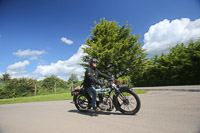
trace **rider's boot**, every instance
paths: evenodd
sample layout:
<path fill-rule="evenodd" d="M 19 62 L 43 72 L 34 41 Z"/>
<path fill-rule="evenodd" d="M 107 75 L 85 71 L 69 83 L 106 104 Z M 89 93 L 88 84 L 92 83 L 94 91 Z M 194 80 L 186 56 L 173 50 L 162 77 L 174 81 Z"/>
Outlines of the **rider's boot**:
<path fill-rule="evenodd" d="M 94 105 L 93 110 L 97 111 L 101 111 L 100 110 L 96 105 L 95 107 Z"/>

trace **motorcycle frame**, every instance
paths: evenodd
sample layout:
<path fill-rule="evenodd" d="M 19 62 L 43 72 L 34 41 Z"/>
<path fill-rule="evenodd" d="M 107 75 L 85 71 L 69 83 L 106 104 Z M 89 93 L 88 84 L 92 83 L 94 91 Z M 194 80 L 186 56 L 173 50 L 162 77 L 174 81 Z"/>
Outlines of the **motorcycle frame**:
<path fill-rule="evenodd" d="M 119 107 L 119 103 L 117 101 L 117 94 L 121 95 L 120 94 L 122 91 L 123 90 L 128 91 L 132 91 L 132 89 L 127 87 L 123 87 L 119 88 L 118 87 L 116 84 L 112 83 L 111 84 L 111 88 L 110 86 L 111 90 L 107 93 L 104 93 L 106 98 L 107 97 L 108 97 L 112 99 L 112 102 L 114 106 L 116 109 L 117 111 Z M 92 99 L 90 95 L 88 94 L 84 88 L 81 88 L 81 89 L 73 91 L 71 93 L 72 96 L 81 94 L 85 96 L 88 100 L 89 105 L 90 104 L 92 103 Z M 111 95 L 111 94 L 113 94 L 112 98 Z M 123 99 L 123 95 L 120 96 L 122 96 Z M 72 100 L 75 101 L 75 99 Z"/>

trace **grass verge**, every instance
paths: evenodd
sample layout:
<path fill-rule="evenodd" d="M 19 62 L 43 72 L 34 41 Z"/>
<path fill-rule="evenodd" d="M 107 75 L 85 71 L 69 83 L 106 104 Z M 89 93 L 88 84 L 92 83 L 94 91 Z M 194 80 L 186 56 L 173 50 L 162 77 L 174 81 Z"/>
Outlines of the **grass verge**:
<path fill-rule="evenodd" d="M 63 94 L 58 94 L 42 95 L 37 96 L 25 97 L 14 98 L 4 99 L 0 99 L 0 104 L 6 104 L 17 103 L 32 102 L 47 101 L 65 100 L 71 100 L 74 98 L 71 95 L 71 93 L 61 93 Z M 148 92 L 145 90 L 134 90 L 134 92 L 136 92 L 138 94 L 142 94 Z"/>
<path fill-rule="evenodd" d="M 17 103 L 32 102 L 45 101 L 49 101 L 64 100 L 70 100 L 72 99 L 71 94 L 72 93 L 61 93 L 63 94 L 58 94 L 42 95 L 36 96 L 24 97 L 14 98 L 4 99 L 0 99 L 0 104 L 4 104 Z"/>
<path fill-rule="evenodd" d="M 137 94 L 143 94 L 147 93 L 147 90 L 132 90 Z"/>

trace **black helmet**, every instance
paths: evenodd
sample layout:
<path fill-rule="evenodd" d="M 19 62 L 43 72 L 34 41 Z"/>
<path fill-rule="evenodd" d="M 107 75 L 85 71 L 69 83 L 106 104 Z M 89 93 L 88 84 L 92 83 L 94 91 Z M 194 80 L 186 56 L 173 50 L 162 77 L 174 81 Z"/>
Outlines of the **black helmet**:
<path fill-rule="evenodd" d="M 91 67 L 92 63 L 93 62 L 99 63 L 98 62 L 98 60 L 94 58 L 92 58 L 89 60 L 89 64 Z"/>

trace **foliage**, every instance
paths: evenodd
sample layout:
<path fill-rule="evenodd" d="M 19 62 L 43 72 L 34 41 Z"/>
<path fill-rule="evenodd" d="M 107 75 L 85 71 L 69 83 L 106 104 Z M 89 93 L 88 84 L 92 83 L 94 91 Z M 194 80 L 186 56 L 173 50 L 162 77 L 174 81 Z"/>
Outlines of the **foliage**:
<path fill-rule="evenodd" d="M 17 79 L 16 78 L 14 79 L 7 78 L 7 80 L 2 80 L 5 82 L 0 83 L 0 99 L 7 98 L 22 97 L 26 96 L 30 96 L 34 95 L 35 89 L 37 89 L 37 95 L 55 93 L 55 89 L 56 89 L 56 93 L 62 93 L 67 92 L 68 85 L 67 82 L 63 81 L 63 80 L 58 78 L 55 76 L 49 76 L 51 77 L 46 77 L 44 80 L 40 81 L 35 81 L 37 80 L 23 78 Z M 9 73 L 6 77 L 10 77 Z"/>
<path fill-rule="evenodd" d="M 105 73 L 109 73 L 111 74 L 116 78 L 126 76 L 132 74 L 130 73 L 139 74 L 140 71 L 136 72 L 133 72 L 143 68 L 139 68 L 144 65 L 146 58 L 145 60 L 146 55 L 142 49 L 141 47 L 142 43 L 141 42 L 137 42 L 140 36 L 138 35 L 130 35 L 132 29 L 129 24 L 128 26 L 126 23 L 122 26 L 119 26 L 117 22 L 113 21 L 107 21 L 103 18 L 102 18 L 99 23 L 95 22 L 95 26 L 92 30 L 92 34 L 87 38 L 86 43 L 87 47 L 82 48 L 88 55 L 84 56 L 83 58 L 84 64 L 81 65 L 86 66 L 87 66 L 90 58 L 97 58 L 99 62 L 98 67 L 99 69 Z"/>
<path fill-rule="evenodd" d="M 41 92 L 42 91 L 43 93 L 45 92 L 50 93 L 48 92 L 52 92 L 56 91 L 53 89 L 62 88 L 66 88 L 64 89 L 68 88 L 68 86 L 67 82 L 66 82 L 63 80 L 57 77 L 52 75 L 53 76 L 46 77 L 42 82 L 41 80 L 40 86 L 42 87 L 39 87 L 43 89 L 41 90 L 40 89 L 40 94 Z"/>
<path fill-rule="evenodd" d="M 15 97 L 28 96 L 33 95 L 34 87 L 34 85 L 36 81 L 32 79 L 28 79 L 22 78 L 20 79 L 10 79 L 9 82 L 7 82 L 2 85 L 1 84 L 0 94 L 0 98 L 10 98 Z"/>
<path fill-rule="evenodd" d="M 170 85 L 185 85 L 196 84 L 200 84 L 200 55 L 200 40 L 199 40 L 195 42 L 191 41 L 187 46 L 183 44 L 178 44 L 174 47 L 171 48 L 168 54 L 156 55 L 152 57 L 146 70 L 142 77 L 137 79 L 137 81 L 136 85 L 139 86 L 149 86 Z"/>
<path fill-rule="evenodd" d="M 10 80 L 10 75 L 7 73 L 6 73 L 2 75 L 4 77 L 0 78 L 0 82 L 6 82 Z"/>
<path fill-rule="evenodd" d="M 77 74 L 72 74 L 69 79 L 68 82 L 68 83 L 70 86 L 69 90 L 68 91 L 68 92 L 73 90 L 77 87 L 81 85 L 83 82 L 84 81 L 79 81 L 78 78 Z"/>
<path fill-rule="evenodd" d="M 69 77 L 68 82 L 69 83 L 73 82 L 76 83 L 78 82 L 78 78 L 77 74 L 73 74 Z"/>

